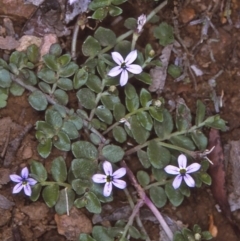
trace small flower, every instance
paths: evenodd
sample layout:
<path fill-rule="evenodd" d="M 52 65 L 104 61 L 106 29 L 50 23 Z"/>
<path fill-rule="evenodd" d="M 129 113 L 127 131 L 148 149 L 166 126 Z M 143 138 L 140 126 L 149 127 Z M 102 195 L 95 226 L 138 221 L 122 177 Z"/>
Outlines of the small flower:
<path fill-rule="evenodd" d="M 170 174 L 177 175 L 174 180 L 172 184 L 174 188 L 175 189 L 179 188 L 181 184 L 183 179 L 189 187 L 193 187 L 195 186 L 195 182 L 194 179 L 188 174 L 198 171 L 201 167 L 201 165 L 197 163 L 194 163 L 190 165 L 187 167 L 187 159 L 185 155 L 181 154 L 178 158 L 178 163 L 179 167 L 173 166 L 174 165 L 169 165 L 164 168 L 165 171 Z"/>
<path fill-rule="evenodd" d="M 75 2 L 77 2 L 77 0 L 69 0 L 69 4 L 71 5 Z"/>
<path fill-rule="evenodd" d="M 118 179 L 126 174 L 126 170 L 125 168 L 121 168 L 116 171 L 113 174 L 112 171 L 112 166 L 110 162 L 106 161 L 104 161 L 103 165 L 103 169 L 105 173 L 105 175 L 103 174 L 97 174 L 93 175 L 92 180 L 97 183 L 105 183 L 105 185 L 103 191 L 103 195 L 106 197 L 110 196 L 112 189 L 112 184 L 117 187 L 121 189 L 124 189 L 126 186 L 126 182 Z"/>
<path fill-rule="evenodd" d="M 26 167 L 24 168 L 23 168 L 21 172 L 21 176 L 14 174 L 10 175 L 10 179 L 15 182 L 17 182 L 19 183 L 15 185 L 13 189 L 13 193 L 19 193 L 23 188 L 24 190 L 24 191 L 27 196 L 31 196 L 32 191 L 30 186 L 34 185 L 38 182 L 32 178 L 28 178 L 29 174 L 28 168 Z"/>
<path fill-rule="evenodd" d="M 136 59 L 137 57 L 137 51 L 135 50 L 129 53 L 125 59 L 124 61 L 123 57 L 117 52 L 112 52 L 111 54 L 113 59 L 118 65 L 110 70 L 108 73 L 109 76 L 114 77 L 120 74 L 121 74 L 120 79 L 120 85 L 123 86 L 127 84 L 128 80 L 128 71 L 134 74 L 139 74 L 142 72 L 142 68 L 140 65 L 132 64 Z"/>
<path fill-rule="evenodd" d="M 142 15 L 138 17 L 137 24 L 137 32 L 140 33 L 143 27 L 146 22 L 146 16 L 147 15 L 143 14 Z"/>

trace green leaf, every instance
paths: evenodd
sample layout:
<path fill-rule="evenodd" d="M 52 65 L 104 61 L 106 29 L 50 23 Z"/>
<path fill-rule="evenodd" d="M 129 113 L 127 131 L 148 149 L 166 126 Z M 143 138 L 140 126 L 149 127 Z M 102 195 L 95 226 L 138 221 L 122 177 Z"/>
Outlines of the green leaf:
<path fill-rule="evenodd" d="M 127 1 L 128 0 L 111 0 L 111 3 L 115 5 L 119 5 Z"/>
<path fill-rule="evenodd" d="M 45 168 L 42 163 L 35 161 L 34 160 L 31 164 L 30 169 L 31 170 L 31 174 L 33 174 L 33 178 L 40 182 L 42 182 L 46 181 L 47 177 L 47 172 Z"/>
<path fill-rule="evenodd" d="M 86 179 L 90 179 L 95 172 L 96 172 L 97 168 L 97 163 L 91 159 L 84 158 L 80 158 L 78 159 L 74 159 L 71 164 L 71 168 L 73 173 L 75 177 L 75 178 L 79 178 L 84 180 Z"/>
<path fill-rule="evenodd" d="M 53 145 L 60 150 L 65 151 L 69 151 L 71 148 L 70 144 L 71 144 L 70 140 L 68 136 L 65 132 L 61 131 L 59 131 L 57 135 L 56 140 L 53 141 Z"/>
<path fill-rule="evenodd" d="M 144 83 L 150 85 L 152 84 L 152 78 L 150 74 L 143 72 L 140 74 L 136 74 L 134 77 Z"/>
<path fill-rule="evenodd" d="M 163 116 L 163 120 L 164 121 L 160 122 L 156 120 L 154 122 L 154 128 L 155 132 L 159 138 L 163 139 L 168 137 L 171 133 L 173 129 L 173 122 L 172 117 L 168 110 L 167 109 L 163 109 L 162 112 Z"/>
<path fill-rule="evenodd" d="M 47 68 L 43 68 L 37 73 L 37 77 L 49 84 L 53 84 L 57 81 L 55 72 Z"/>
<path fill-rule="evenodd" d="M 126 141 L 127 139 L 127 135 L 124 129 L 125 128 L 123 128 L 119 126 L 116 126 L 114 127 L 112 133 L 113 131 L 113 136 L 116 141 L 120 143 L 122 143 Z"/>
<path fill-rule="evenodd" d="M 98 241 L 114 241 L 114 238 L 112 238 L 109 236 L 106 228 L 102 226 L 94 226 L 92 232 L 93 238 L 94 238 Z"/>
<path fill-rule="evenodd" d="M 109 7 L 109 14 L 114 17 L 119 15 L 122 14 L 122 9 L 118 7 L 112 5 L 110 6 Z"/>
<path fill-rule="evenodd" d="M 59 67 L 64 67 L 70 63 L 71 59 L 71 55 L 69 54 L 65 54 L 63 55 L 58 58 L 57 59 L 57 63 L 61 66 Z"/>
<path fill-rule="evenodd" d="M 206 173 L 201 173 L 200 176 L 201 181 L 206 184 L 209 185 L 211 185 L 212 181 L 211 176 Z"/>
<path fill-rule="evenodd" d="M 99 42 L 102 46 L 114 46 L 116 42 L 116 37 L 115 33 L 111 30 L 106 28 L 104 28 L 100 26 L 96 31 L 95 30 L 94 36 Z"/>
<path fill-rule="evenodd" d="M 194 130 L 196 131 L 191 132 L 191 137 L 195 144 L 198 148 L 201 152 L 202 151 L 206 150 L 208 142 L 208 140 L 206 136 L 201 132 L 203 131 L 198 130 Z"/>
<path fill-rule="evenodd" d="M 199 126 L 203 121 L 205 117 L 206 108 L 204 104 L 201 102 L 203 101 L 197 100 L 197 106 L 196 117 L 195 122 L 196 126 Z"/>
<path fill-rule="evenodd" d="M 61 44 L 55 43 L 51 45 L 50 48 L 49 53 L 57 57 L 59 57 L 62 53 L 62 49 L 60 45 Z"/>
<path fill-rule="evenodd" d="M 148 138 L 150 134 L 150 132 L 148 131 L 143 127 L 142 126 L 139 122 L 138 118 L 136 116 L 132 116 L 130 120 L 131 130 L 133 137 L 136 141 L 139 144 L 143 144 Z"/>
<path fill-rule="evenodd" d="M 139 98 L 140 97 L 136 96 L 132 99 L 125 98 L 126 106 L 129 112 L 132 112 L 138 109 L 139 107 Z"/>
<path fill-rule="evenodd" d="M 93 19 L 100 20 L 100 21 L 104 19 L 107 15 L 108 13 L 108 9 L 106 8 L 99 8 L 95 11 L 94 12 L 92 16 Z"/>
<path fill-rule="evenodd" d="M 180 231 L 178 231 L 174 233 L 174 236 L 173 241 L 186 241 L 186 240 L 183 235 L 182 235 Z"/>
<path fill-rule="evenodd" d="M 125 106 L 124 105 L 120 103 L 116 103 L 113 108 L 113 114 L 116 121 L 118 121 L 125 116 L 126 112 Z"/>
<path fill-rule="evenodd" d="M 82 118 L 75 114 L 71 115 L 68 119 L 68 121 L 72 122 L 75 126 L 77 129 L 77 130 L 81 130 L 83 126 L 83 122 Z"/>
<path fill-rule="evenodd" d="M 35 64 L 39 61 L 39 49 L 35 44 L 31 44 L 33 45 L 28 46 L 27 51 L 27 56 L 29 60 L 30 61 Z"/>
<path fill-rule="evenodd" d="M 190 189 L 185 183 L 182 183 L 180 187 L 179 188 L 180 191 L 184 196 L 189 197 L 190 197 L 191 194 Z"/>
<path fill-rule="evenodd" d="M 24 88 L 18 84 L 14 82 L 11 84 L 10 91 L 10 93 L 15 96 L 21 96 L 25 90 L 25 88 Z"/>
<path fill-rule="evenodd" d="M 144 168 L 146 168 L 146 169 L 150 167 L 151 166 L 151 162 L 150 164 L 147 154 L 148 153 L 142 150 L 138 150 L 140 151 L 137 151 L 137 155 L 139 160 Z"/>
<path fill-rule="evenodd" d="M 164 180 L 164 183 L 167 178 L 167 174 L 163 169 L 159 169 L 152 167 L 152 173 L 155 179 L 159 182 L 163 182 Z"/>
<path fill-rule="evenodd" d="M 8 97 L 7 89 L 0 89 L 0 108 L 4 108 L 7 104 L 7 101 L 5 101 L 9 98 Z"/>
<path fill-rule="evenodd" d="M 114 105 L 121 102 L 120 101 L 120 100 L 118 96 L 112 95 L 104 95 L 102 96 L 101 97 L 101 101 L 102 103 L 107 109 L 112 110 L 114 109 Z"/>
<path fill-rule="evenodd" d="M 124 156 L 124 152 L 122 148 L 118 146 L 114 145 L 107 145 L 103 147 L 102 152 L 103 157 L 107 160 L 113 163 L 115 163 L 121 160 L 122 160 L 123 156 Z"/>
<path fill-rule="evenodd" d="M 77 95 L 77 97 L 81 105 L 87 109 L 88 109 L 92 110 L 91 109 L 95 108 L 95 100 L 96 98 L 94 93 L 90 90 L 86 88 L 83 88 L 79 90 L 76 95 Z"/>
<path fill-rule="evenodd" d="M 28 100 L 30 104 L 35 110 L 42 111 L 46 109 L 48 104 L 48 102 L 45 95 L 40 91 L 38 90 L 33 91 L 30 95 L 29 94 Z"/>
<path fill-rule="evenodd" d="M 37 121 L 36 124 L 36 130 L 39 130 L 43 132 L 44 133 L 46 138 L 52 138 L 54 135 L 54 131 L 52 126 L 48 123 L 44 121 Z M 35 136 L 39 139 L 37 136 L 37 135 Z"/>
<path fill-rule="evenodd" d="M 79 137 L 79 133 L 76 127 L 72 122 L 68 121 L 64 122 L 62 129 L 68 136 L 70 140 L 75 139 Z"/>
<path fill-rule="evenodd" d="M 59 72 L 58 72 L 60 77 L 69 77 L 73 75 L 77 71 L 78 67 L 78 65 L 73 62 L 71 62 L 64 67 L 59 70 Z"/>
<path fill-rule="evenodd" d="M 150 178 L 147 172 L 141 170 L 137 172 L 137 179 L 141 186 L 143 187 L 147 186 L 150 182 Z"/>
<path fill-rule="evenodd" d="M 58 65 L 56 59 L 56 57 L 54 55 L 50 54 L 45 54 L 42 58 L 44 63 L 45 63 L 48 68 L 54 71 L 57 71 L 58 69 Z"/>
<path fill-rule="evenodd" d="M 156 141 L 152 140 L 151 142 L 150 140 L 147 150 L 147 152 L 149 160 L 151 163 L 153 167 L 158 168 L 162 168 L 166 166 L 170 161 L 171 155 L 170 157 L 170 153 L 167 149 L 163 147 L 158 143 Z"/>
<path fill-rule="evenodd" d="M 88 6 L 90 10 L 96 10 L 96 9 L 109 6 L 111 4 L 111 0 L 100 0 L 102 1 L 97 0 L 93 0 L 89 5 L 90 6 Z"/>
<path fill-rule="evenodd" d="M 65 161 L 63 158 L 64 157 L 58 157 L 54 159 L 51 166 L 51 173 L 53 177 L 53 179 L 57 182 L 62 182 L 66 181 L 67 177 L 67 169 Z"/>
<path fill-rule="evenodd" d="M 107 75 L 106 65 L 104 61 L 104 60 L 99 59 L 97 65 L 97 70 L 102 79 L 105 79 Z M 107 55 L 106 53 L 105 55 Z"/>
<path fill-rule="evenodd" d="M 12 81 L 9 71 L 5 69 L 1 69 L 0 67 L 0 87 L 5 88 L 11 87 L 10 86 L 12 82 Z"/>
<path fill-rule="evenodd" d="M 156 120 L 160 122 L 164 121 L 163 120 L 163 110 L 159 108 L 157 108 L 153 106 L 151 108 L 150 106 L 149 112 L 152 117 Z"/>
<path fill-rule="evenodd" d="M 93 91 L 97 93 L 100 93 L 102 90 L 102 83 L 99 77 L 96 75 L 90 73 L 88 76 L 88 79 L 86 83 L 87 87 Z"/>
<path fill-rule="evenodd" d="M 56 130 L 60 129 L 62 127 L 63 121 L 61 116 L 58 111 L 56 111 L 52 109 L 47 109 L 49 110 L 46 110 L 45 114 L 45 118 L 46 122 L 50 125 Z"/>
<path fill-rule="evenodd" d="M 86 83 L 88 78 L 88 72 L 83 68 L 80 69 L 76 72 L 74 76 L 73 83 L 74 89 L 78 89 Z"/>
<path fill-rule="evenodd" d="M 106 123 L 107 124 L 111 125 L 113 120 L 113 117 L 111 111 L 104 106 L 102 105 L 100 106 L 98 106 L 95 111 L 96 116 L 102 121 Z"/>
<path fill-rule="evenodd" d="M 58 103 L 62 105 L 66 105 L 68 102 L 68 94 L 64 91 L 60 89 L 58 89 L 54 91 L 53 95 L 55 99 L 56 99 Z"/>
<path fill-rule="evenodd" d="M 101 139 L 97 134 L 93 133 L 91 133 L 89 137 L 90 137 L 90 141 L 95 145 L 100 145 L 101 141 Z"/>
<path fill-rule="evenodd" d="M 124 89 L 125 94 L 128 99 L 132 99 L 137 97 L 138 96 L 135 88 L 132 84 L 128 83 L 127 84 Z"/>
<path fill-rule="evenodd" d="M 142 88 L 140 94 L 140 102 L 143 108 L 144 107 L 148 107 L 150 104 L 152 100 L 152 95 L 151 97 L 150 91 L 149 93 L 146 89 Z"/>
<path fill-rule="evenodd" d="M 202 235 L 203 240 L 209 240 L 213 238 L 213 236 L 211 235 L 209 231 L 204 231 L 201 233 Z"/>
<path fill-rule="evenodd" d="M 184 228 L 183 227 L 182 232 L 183 235 L 186 239 L 195 241 L 194 235 L 192 231 L 190 229 Z"/>
<path fill-rule="evenodd" d="M 100 52 L 101 48 L 100 44 L 99 43 L 96 39 L 91 36 L 88 36 L 86 40 L 83 43 L 82 47 L 82 51 L 84 56 L 94 56 L 98 54 Z"/>
<path fill-rule="evenodd" d="M 132 238 L 137 239 L 141 238 L 142 234 L 133 226 L 129 226 L 129 234 Z"/>
<path fill-rule="evenodd" d="M 178 66 L 171 64 L 168 66 L 168 71 L 167 69 L 168 74 L 170 74 L 173 78 L 177 78 L 181 75 L 182 71 L 182 69 Z"/>
<path fill-rule="evenodd" d="M 64 214 L 68 211 L 70 211 L 70 210 L 73 205 L 75 198 L 75 194 L 73 190 L 67 188 L 60 190 L 59 198 L 55 206 L 55 210 L 59 215 L 63 215 Z"/>
<path fill-rule="evenodd" d="M 96 195 L 92 192 L 87 192 L 89 193 L 86 193 L 85 197 L 87 201 L 86 205 L 85 206 L 87 210 L 91 213 L 93 213 L 97 214 L 101 213 L 102 210 L 100 201 L 99 200 Z"/>
<path fill-rule="evenodd" d="M 184 198 L 183 194 L 181 193 L 179 189 L 174 189 L 170 183 L 166 183 L 165 188 L 165 192 L 168 198 L 172 204 L 176 207 L 178 206 L 183 202 Z"/>
<path fill-rule="evenodd" d="M 162 22 L 159 26 L 154 28 L 154 37 L 160 40 L 161 41 L 159 41 L 162 46 L 167 46 L 169 44 L 173 43 L 174 41 L 173 27 L 169 25 L 165 22 Z"/>
<path fill-rule="evenodd" d="M 73 88 L 73 84 L 71 79 L 67 78 L 59 78 L 59 80 L 57 82 L 57 86 L 61 89 L 66 91 L 74 89 Z"/>
<path fill-rule="evenodd" d="M 97 241 L 90 236 L 91 235 L 81 233 L 79 237 L 79 240 L 77 241 Z"/>
<path fill-rule="evenodd" d="M 51 94 L 51 92 L 52 90 L 50 85 L 45 82 L 41 81 L 40 81 L 38 85 L 39 89 L 43 92 L 47 94 Z"/>
<path fill-rule="evenodd" d="M 89 142 L 85 141 L 77 141 L 72 144 L 72 149 L 73 155 L 77 158 L 82 158 L 97 159 L 98 157 L 98 152 L 95 146 Z"/>
<path fill-rule="evenodd" d="M 188 137 L 184 135 L 180 135 L 176 136 L 173 136 L 169 139 L 172 144 L 177 146 L 182 147 L 188 150 L 192 150 L 191 151 L 195 150 L 195 146 L 191 139 Z"/>
<path fill-rule="evenodd" d="M 58 199 L 59 195 L 59 186 L 56 184 L 52 184 L 54 185 L 51 185 L 44 187 L 42 194 L 43 198 L 45 202 L 49 208 L 53 207 L 56 203 Z"/>
<path fill-rule="evenodd" d="M 71 183 L 72 187 L 78 195 L 81 195 L 85 193 L 86 189 L 89 189 L 91 187 L 92 183 L 91 181 L 87 180 L 78 179 L 74 179 Z"/>
<path fill-rule="evenodd" d="M 167 201 L 167 197 L 163 188 L 161 187 L 160 187 L 155 186 L 151 187 L 149 191 L 150 193 L 150 197 L 153 202 L 154 203 L 156 207 L 161 208 L 165 205 Z"/>
<path fill-rule="evenodd" d="M 33 186 L 31 186 L 32 192 L 30 199 L 34 202 L 37 201 L 38 197 L 39 198 L 42 187 L 40 183 L 38 183 Z"/>
<path fill-rule="evenodd" d="M 147 130 L 150 131 L 152 130 L 153 122 L 152 118 L 151 117 L 147 112 L 143 111 L 141 112 L 139 112 L 136 114 L 137 118 L 142 126 Z"/>
<path fill-rule="evenodd" d="M 192 118 L 190 109 L 187 107 L 185 103 L 178 103 L 176 111 L 176 126 L 178 130 L 178 131 L 182 131 L 187 130 L 191 127 L 191 124 Z"/>
<path fill-rule="evenodd" d="M 44 158 L 47 158 L 51 152 L 52 148 L 52 141 L 49 137 L 44 143 L 39 143 L 37 147 L 37 150 L 40 156 Z"/>
<path fill-rule="evenodd" d="M 221 119 L 219 115 L 214 115 L 216 116 L 212 116 L 206 119 L 208 120 L 205 120 L 205 125 L 209 127 L 215 128 L 216 129 L 220 129 L 221 131 L 225 131 L 227 130 L 226 123 L 223 119 Z"/>
<path fill-rule="evenodd" d="M 6 61 L 1 58 L 0 59 L 0 67 L 3 67 L 0 69 L 4 68 L 3 69 L 9 70 L 9 67 Z"/>
<path fill-rule="evenodd" d="M 137 27 L 137 20 L 134 18 L 128 18 L 124 21 L 124 25 L 127 29 L 131 30 L 135 30 Z"/>

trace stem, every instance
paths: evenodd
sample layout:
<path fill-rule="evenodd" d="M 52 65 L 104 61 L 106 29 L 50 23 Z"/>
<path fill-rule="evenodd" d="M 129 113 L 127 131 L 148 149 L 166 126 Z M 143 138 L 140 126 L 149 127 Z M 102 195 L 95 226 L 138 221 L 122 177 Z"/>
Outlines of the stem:
<path fill-rule="evenodd" d="M 147 190 L 154 186 L 161 186 L 166 184 L 167 183 L 171 181 L 169 181 L 163 180 L 165 181 L 161 181 L 150 184 L 144 187 L 144 190 Z"/>
<path fill-rule="evenodd" d="M 79 31 L 80 26 L 78 22 L 80 20 L 78 19 L 75 24 L 73 32 L 72 42 L 71 45 L 71 53 L 72 59 L 76 59 L 76 51 L 77 39 Z M 80 14 L 79 19 L 81 16 Z"/>
<path fill-rule="evenodd" d="M 58 186 L 62 186 L 67 188 L 72 189 L 71 185 L 67 183 L 58 182 L 48 181 L 43 181 L 45 182 L 40 182 L 41 186 L 47 186 L 57 184 Z"/>

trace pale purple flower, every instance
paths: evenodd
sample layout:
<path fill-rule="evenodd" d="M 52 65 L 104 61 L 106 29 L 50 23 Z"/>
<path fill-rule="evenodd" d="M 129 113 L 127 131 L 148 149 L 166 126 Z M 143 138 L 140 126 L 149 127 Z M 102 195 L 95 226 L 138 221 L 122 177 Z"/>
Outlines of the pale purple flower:
<path fill-rule="evenodd" d="M 146 21 L 146 16 L 147 15 L 143 14 L 139 16 L 137 22 L 137 31 L 139 34 L 142 30 L 144 25 L 145 25 Z"/>
<path fill-rule="evenodd" d="M 77 0 L 69 0 L 69 4 L 72 5 L 73 3 L 79 1 Z"/>
<path fill-rule="evenodd" d="M 189 187 L 193 187 L 195 186 L 195 182 L 194 179 L 188 174 L 198 171 L 201 167 L 201 165 L 197 163 L 194 163 L 190 165 L 187 167 L 187 159 L 185 155 L 181 154 L 178 158 L 178 167 L 171 165 L 166 166 L 164 169 L 168 174 L 170 174 L 177 175 L 174 180 L 172 184 L 174 188 L 175 189 L 179 188 L 181 184 L 183 179 Z"/>
<path fill-rule="evenodd" d="M 130 72 L 134 74 L 139 74 L 142 72 L 142 68 L 140 65 L 132 64 L 136 59 L 137 57 L 137 52 L 138 51 L 134 50 L 130 52 L 125 59 L 124 61 L 123 57 L 117 52 L 112 52 L 111 54 L 113 59 L 118 65 L 111 69 L 108 73 L 109 76 L 114 77 L 120 74 L 121 74 L 120 79 L 120 85 L 123 86 L 127 84 L 128 80 L 128 72 Z"/>
<path fill-rule="evenodd" d="M 110 195 L 112 191 L 112 184 L 117 187 L 121 189 L 124 189 L 126 186 L 126 182 L 122 180 L 119 180 L 119 178 L 123 177 L 126 173 L 126 168 L 121 168 L 117 170 L 116 170 L 113 174 L 111 162 L 105 161 L 103 163 L 103 169 L 105 173 L 105 175 L 103 174 L 97 174 L 93 175 L 92 180 L 96 183 L 105 183 L 103 191 L 103 195 L 106 197 L 110 196 Z"/>
<path fill-rule="evenodd" d="M 32 191 L 30 186 L 34 185 L 38 182 L 32 178 L 29 178 L 29 172 L 27 167 L 24 167 L 21 172 L 21 176 L 14 174 L 10 175 L 10 179 L 15 182 L 17 182 L 19 183 L 15 185 L 13 189 L 13 193 L 19 193 L 23 188 L 24 190 L 24 191 L 27 196 L 31 196 L 32 192 Z"/>

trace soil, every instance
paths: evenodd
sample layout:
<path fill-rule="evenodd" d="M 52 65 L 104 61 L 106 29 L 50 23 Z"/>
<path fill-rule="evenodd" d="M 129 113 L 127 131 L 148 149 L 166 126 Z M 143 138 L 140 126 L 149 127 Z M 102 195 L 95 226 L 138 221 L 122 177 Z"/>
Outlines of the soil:
<path fill-rule="evenodd" d="M 202 0 L 171 2 L 158 14 L 160 21 L 165 21 L 172 25 L 174 16 L 178 22 L 180 35 L 189 52 L 188 56 L 191 63 L 203 71 L 203 75 L 194 77 L 190 76 L 190 82 L 174 82 L 173 78 L 168 76 L 162 95 L 167 101 L 176 100 L 180 95 L 194 114 L 196 110 L 196 102 L 199 98 L 206 104 L 208 114 L 215 114 L 216 110 L 211 97 L 213 90 L 208 81 L 220 71 L 224 71 L 216 80 L 216 86 L 214 90 L 217 96 L 222 96 L 223 105 L 219 110 L 220 116 L 227 121 L 228 130 L 220 133 L 223 146 L 230 142 L 239 140 L 240 132 L 240 83 L 239 79 L 240 73 L 239 67 L 240 51 L 240 2 L 236 0 L 229 1 L 219 0 L 215 1 Z M 88 231 L 92 226 L 91 216 L 84 210 L 79 211 L 78 217 L 73 216 L 62 218 L 55 214 L 54 210 L 48 208 L 41 199 L 33 204 L 24 194 L 12 195 L 13 184 L 10 180 L 8 174 L 17 173 L 33 159 L 40 161 L 47 167 L 53 158 L 64 153 L 55 150 L 46 161 L 38 155 L 34 126 L 36 121 L 44 118 L 44 113 L 35 111 L 29 104 L 27 100 L 29 94 L 26 90 L 22 97 L 9 97 L 7 107 L 0 110 L 0 153 L 3 153 L 5 144 L 9 140 L 6 152 L 12 147 L 13 157 L 8 164 L 3 157 L 0 163 L 0 201 L 3 197 L 0 206 L 0 241 L 53 241 L 76 240 L 77 236 L 75 230 L 82 232 Z M 213 216 L 214 223 L 218 231 L 217 237 L 212 240 L 219 241 L 236 241 L 240 239 L 234 231 L 233 226 L 222 212 L 215 207 L 218 201 L 214 199 L 210 187 L 204 186 L 199 189 L 193 189 L 190 197 L 185 199 L 182 205 L 176 209 L 169 204 L 160 211 L 175 220 L 179 220 L 185 225 L 191 227 L 195 224 L 199 224 L 204 231 L 209 229 L 209 215 Z M 123 4 L 123 20 L 112 26 L 110 16 L 101 24 L 106 27 L 112 27 L 117 35 L 125 31 L 122 26 L 125 18 L 136 17 L 143 13 L 149 13 L 161 1 L 151 1 L 151 4 L 140 0 L 129 0 L 129 3 Z M 138 42 L 138 48 L 143 49 L 146 43 L 151 43 L 154 49 L 161 53 L 161 48 L 153 37 L 153 24 L 148 23 Z M 188 25 L 192 21 L 200 18 L 204 16 L 209 16 L 215 29 L 209 28 L 207 40 L 203 40 L 200 44 L 202 24 Z M 14 29 L 20 35 L 24 24 L 32 15 L 19 16 L 19 12 L 9 12 L 5 9 L 4 15 L 11 15 Z M 159 236 L 159 229 L 158 225 L 146 220 L 144 224 L 152 240 L 162 240 Z M 231 25 L 224 15 L 224 9 L 227 3 L 231 1 Z M 119 193 L 120 198 L 114 201 L 114 208 L 121 208 L 126 201 L 123 196 Z M 79 46 L 88 34 L 93 33 L 88 28 L 79 33 Z M 60 42 L 65 44 L 66 51 L 69 51 L 71 39 L 65 37 L 60 39 Z M 239 211 L 235 211 L 234 218 L 236 222 L 240 221 Z M 219 35 L 219 42 L 212 42 L 208 39 L 216 39 L 216 30 Z M 1 56 L 10 54 L 7 50 L 0 50 Z M 141 167 L 137 164 L 132 166 L 134 173 Z M 231 180 L 231 172 L 227 172 L 226 180 Z M 13 142 L 16 138 L 22 136 L 19 143 Z M 0 6 L 8 1 L 1 0 Z M 71 29 L 74 21 L 67 26 Z M 0 16 L 0 24 L 2 24 L 2 16 Z M 65 232 L 67 226 L 70 232 Z M 16 1 L 21 5 L 23 1 Z M 209 55 L 211 50 L 213 58 Z M 210 11 L 217 5 L 213 12 Z M 173 56 L 170 62 L 174 61 Z M 9 1 L 13 5 L 14 1 Z"/>

